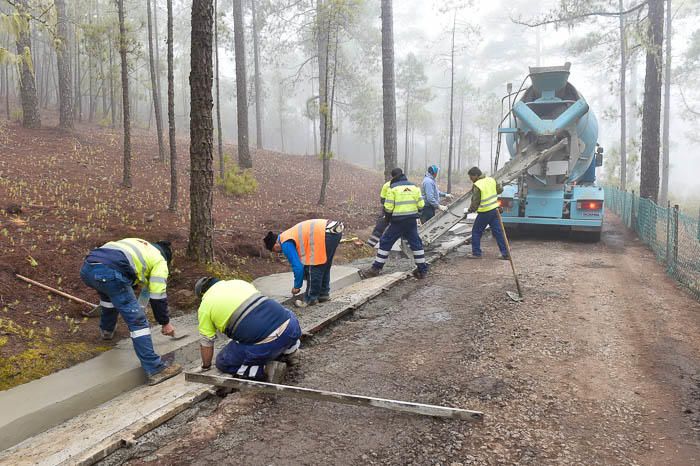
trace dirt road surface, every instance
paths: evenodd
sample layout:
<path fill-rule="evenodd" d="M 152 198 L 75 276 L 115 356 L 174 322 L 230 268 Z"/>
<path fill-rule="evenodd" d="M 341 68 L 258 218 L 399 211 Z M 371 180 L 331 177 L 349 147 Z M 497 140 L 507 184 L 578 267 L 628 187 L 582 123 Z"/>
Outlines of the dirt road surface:
<path fill-rule="evenodd" d="M 463 250 L 438 263 L 426 281 L 409 280 L 356 311 L 353 316 L 313 339 L 304 349 L 301 364 L 293 369 L 286 382 L 302 386 L 481 410 L 486 414 L 482 425 L 412 416 L 386 411 L 248 393 L 207 400 L 140 439 L 136 447 L 113 454 L 104 464 L 241 464 L 252 465 L 325 464 L 588 464 L 700 465 L 700 305 L 670 281 L 653 256 L 611 216 L 600 244 L 588 244 L 559 239 L 521 239 L 514 241 L 514 253 L 525 290 L 525 303 L 512 303 L 503 292 L 514 288 L 508 263 L 496 259 L 497 250 L 492 240 L 486 241 L 486 258 L 478 262 L 466 259 Z"/>

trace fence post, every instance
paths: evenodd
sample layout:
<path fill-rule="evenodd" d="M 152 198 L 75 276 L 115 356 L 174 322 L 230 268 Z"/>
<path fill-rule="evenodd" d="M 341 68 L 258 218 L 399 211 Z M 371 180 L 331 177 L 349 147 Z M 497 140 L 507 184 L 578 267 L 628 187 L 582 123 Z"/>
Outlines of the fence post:
<path fill-rule="evenodd" d="M 697 239 L 699 243 L 700 241 L 700 209 L 699 207 L 698 213 L 697 230 Z"/>
<path fill-rule="evenodd" d="M 670 199 L 667 203 L 667 207 L 666 242 L 666 261 L 667 269 L 670 269 L 671 262 L 670 259 L 670 254 L 671 232 L 670 228 L 671 226 L 671 206 Z"/>
<path fill-rule="evenodd" d="M 636 225 L 635 211 L 634 206 L 635 208 L 635 192 L 636 191 L 632 190 L 631 204 L 630 221 L 630 228 L 635 231 L 637 230 L 635 225 Z"/>
<path fill-rule="evenodd" d="M 675 204 L 673 211 L 673 227 L 674 225 L 673 234 L 674 239 L 673 252 L 673 260 L 674 268 L 676 267 L 678 258 L 678 235 L 679 213 L 679 204 Z"/>

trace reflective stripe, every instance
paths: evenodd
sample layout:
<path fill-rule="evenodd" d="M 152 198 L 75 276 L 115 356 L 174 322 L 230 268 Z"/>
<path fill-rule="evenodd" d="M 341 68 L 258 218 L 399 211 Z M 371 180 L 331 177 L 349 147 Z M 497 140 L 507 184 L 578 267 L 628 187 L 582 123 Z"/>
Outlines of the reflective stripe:
<path fill-rule="evenodd" d="M 378 257 L 375 257 L 375 262 L 379 263 L 383 263 L 382 264 L 387 262 L 387 258 L 384 258 L 380 256 L 376 256 Z"/>
<path fill-rule="evenodd" d="M 424 258 L 414 258 L 414 262 L 417 264 L 424 263 L 426 262 L 426 259 Z"/>
<path fill-rule="evenodd" d="M 130 336 L 133 340 L 133 338 L 137 338 L 149 335 L 151 335 L 151 329 L 149 328 L 143 328 L 145 329 L 141 329 L 134 331 L 130 331 Z"/>
<path fill-rule="evenodd" d="M 395 204 L 395 201 L 390 199 L 386 199 L 384 202 L 384 203 Z"/>
<path fill-rule="evenodd" d="M 425 253 L 425 251 L 423 250 L 415 250 L 417 251 L 413 251 L 414 256 L 417 255 L 424 255 Z"/>
<path fill-rule="evenodd" d="M 417 209 L 415 210 L 406 212 L 398 213 L 400 214 L 394 213 L 393 212 L 393 216 L 394 218 L 398 217 L 409 216 L 414 216 L 417 214 L 418 210 Z"/>
<path fill-rule="evenodd" d="M 416 201 L 410 200 L 408 201 L 404 201 L 394 202 L 395 205 L 413 205 L 417 204 Z"/>
<path fill-rule="evenodd" d="M 303 239 L 303 223 L 298 224 L 297 235 L 298 240 L 295 242 L 299 243 L 298 245 L 300 258 L 302 258 L 306 256 L 306 252 L 305 245 Z"/>
<path fill-rule="evenodd" d="M 390 252 L 388 251 L 383 250 L 379 249 L 378 249 L 377 253 L 382 255 L 384 256 L 388 256 Z"/>
<path fill-rule="evenodd" d="M 115 242 L 118 244 L 122 243 L 126 245 L 129 249 L 133 251 L 140 263 L 141 263 L 142 281 L 146 282 L 146 273 L 147 269 L 146 267 L 146 263 L 143 256 L 139 250 L 133 245 L 123 240 Z"/>
<path fill-rule="evenodd" d="M 149 298 L 154 300 L 163 299 L 167 298 L 167 293 L 163 292 L 165 293 L 151 293 L 149 297 Z"/>
<path fill-rule="evenodd" d="M 99 306 L 103 308 L 114 308 L 114 305 L 110 302 L 100 300 L 99 302 Z"/>
<path fill-rule="evenodd" d="M 489 207 L 497 204 L 499 202 L 496 200 L 493 201 L 488 203 L 481 203 L 479 207 L 483 208 L 484 207 Z"/>
<path fill-rule="evenodd" d="M 138 280 L 138 272 L 135 263 L 131 254 L 124 248 L 116 244 L 107 244 L 101 246 L 101 248 L 121 251 L 127 259 L 132 269 L 137 276 Z"/>
<path fill-rule="evenodd" d="M 167 283 L 167 279 L 162 277 L 155 277 L 151 276 L 150 278 L 149 276 L 149 282 L 152 283 L 161 283 L 165 284 Z"/>
<path fill-rule="evenodd" d="M 247 365 L 241 365 L 238 370 L 237 373 L 237 375 L 244 375 L 244 374 L 248 367 Z"/>
<path fill-rule="evenodd" d="M 257 366 L 251 366 L 249 372 L 249 377 L 250 377 L 254 378 L 257 374 L 258 372 L 259 366 L 255 365 Z"/>
<path fill-rule="evenodd" d="M 238 326 L 246 316 L 264 302 L 268 300 L 268 298 L 257 292 L 256 292 L 237 307 L 230 316 L 225 328 L 225 334 L 233 339 L 233 336 Z"/>
<path fill-rule="evenodd" d="M 315 229 L 313 223 L 310 228 L 309 236 L 310 258 L 310 263 L 313 264 L 315 263 L 315 246 L 314 235 Z"/>
<path fill-rule="evenodd" d="M 490 201 L 492 199 L 497 197 L 497 194 L 493 195 L 488 197 L 489 198 L 481 199 L 481 202 Z"/>

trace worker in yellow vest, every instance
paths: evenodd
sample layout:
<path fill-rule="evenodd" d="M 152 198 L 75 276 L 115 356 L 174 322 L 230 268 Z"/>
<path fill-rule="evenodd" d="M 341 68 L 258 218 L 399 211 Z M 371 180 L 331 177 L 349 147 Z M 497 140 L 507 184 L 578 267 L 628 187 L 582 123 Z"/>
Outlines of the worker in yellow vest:
<path fill-rule="evenodd" d="M 471 241 L 472 249 L 472 254 L 466 257 L 473 259 L 480 259 L 482 256 L 482 251 L 480 246 L 481 238 L 486 227 L 490 226 L 492 234 L 496 240 L 501 254 L 500 259 L 509 260 L 509 255 L 500 222 L 498 216 L 498 195 L 503 192 L 503 188 L 494 178 L 485 176 L 478 167 L 473 167 L 467 172 L 473 184 L 471 205 L 468 209 L 468 213 L 477 212 L 477 217 L 474 222 L 472 230 L 472 237 Z"/>
<path fill-rule="evenodd" d="M 217 354 L 216 367 L 221 371 L 242 378 L 261 380 L 265 379 L 265 365 L 274 360 L 284 360 L 290 363 L 293 355 L 300 346 L 301 329 L 295 314 L 275 301 L 264 296 L 251 284 L 242 280 L 233 280 L 221 281 L 212 277 L 203 277 L 196 282 L 195 295 L 202 300 L 198 310 L 198 329 L 201 337 L 200 350 L 203 371 L 209 369 L 212 363 L 217 332 L 227 336 L 232 340 Z"/>
<path fill-rule="evenodd" d="M 295 300 L 295 306 L 302 308 L 330 300 L 330 273 L 335 252 L 341 240 L 344 227 L 343 222 L 323 219 L 311 219 L 299 223 L 278 235 L 269 231 L 263 240 L 267 250 L 284 253 L 292 268 L 294 276 L 294 282 L 292 290 L 293 295 L 300 293 L 304 278 L 308 281 L 303 300 Z"/>
<path fill-rule="evenodd" d="M 134 349 L 138 357 L 151 385 L 158 383 L 181 372 L 181 367 L 178 363 L 170 365 L 155 352 L 151 337 L 151 329 L 144 309 L 136 298 L 133 287 L 141 285 L 141 297 L 147 297 L 156 319 L 161 326 L 161 334 L 175 336 L 175 329 L 169 319 L 166 286 L 172 254 L 170 241 L 160 241 L 153 243 L 137 238 L 127 238 L 117 241 L 111 241 L 98 248 L 92 250 L 86 257 L 80 272 L 80 276 L 84 283 L 97 291 L 100 298 L 100 330 L 103 340 L 111 340 L 114 335 L 118 314 L 122 316 L 129 329 Z"/>
<path fill-rule="evenodd" d="M 380 275 L 387 260 L 392 247 L 399 238 L 403 238 L 408 242 L 413 254 L 415 263 L 417 267 L 413 272 L 414 276 L 419 279 L 427 278 L 428 268 L 422 241 L 418 232 L 417 222 L 425 205 L 420 188 L 408 181 L 406 176 L 402 174 L 393 179 L 387 192 L 384 207 L 386 217 L 390 224 L 380 239 L 379 246 L 375 259 L 371 267 L 360 271 L 360 275 L 364 278 L 370 278 Z"/>

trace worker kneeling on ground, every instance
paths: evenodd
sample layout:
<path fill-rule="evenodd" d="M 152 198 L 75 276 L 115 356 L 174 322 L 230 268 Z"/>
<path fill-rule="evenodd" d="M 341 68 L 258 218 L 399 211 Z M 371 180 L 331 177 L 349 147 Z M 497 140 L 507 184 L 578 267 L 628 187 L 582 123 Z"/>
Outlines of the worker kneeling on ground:
<path fill-rule="evenodd" d="M 503 188 L 494 178 L 485 176 L 478 167 L 473 167 L 467 172 L 473 184 L 472 193 L 472 201 L 467 213 L 477 212 L 477 216 L 473 224 L 471 244 L 472 246 L 472 254 L 466 257 L 474 259 L 482 258 L 482 251 L 480 247 L 481 239 L 486 227 L 490 226 L 493 236 L 496 240 L 501 254 L 501 258 L 505 260 L 509 260 L 509 254 L 505 241 L 499 218 L 498 203 L 498 195 L 503 192 Z"/>
<path fill-rule="evenodd" d="M 163 240 L 153 244 L 141 239 L 129 238 L 111 242 L 92 250 L 86 257 L 80 272 L 82 282 L 99 292 L 101 312 L 100 321 L 100 331 L 103 339 L 112 340 L 119 313 L 128 326 L 134 349 L 148 377 L 149 384 L 153 385 L 178 374 L 182 369 L 179 364 L 168 365 L 154 350 L 148 320 L 134 293 L 133 286 L 140 284 L 142 296 L 149 296 L 152 309 L 157 322 L 162 325 L 161 334 L 175 336 L 175 327 L 170 323 L 166 290 L 168 274 L 168 265 L 172 258 L 171 243 Z"/>
<path fill-rule="evenodd" d="M 402 168 L 396 168 L 392 169 L 391 174 L 391 180 L 390 180 L 383 184 L 380 193 L 380 199 L 381 213 L 377 219 L 373 230 L 367 242 L 369 246 L 374 248 L 378 243 L 385 230 L 386 230 L 389 224 L 384 211 L 384 205 L 387 193 L 392 181 L 403 174 Z"/>
<path fill-rule="evenodd" d="M 422 241 L 418 233 L 417 219 L 425 205 L 420 189 L 408 181 L 405 175 L 400 175 L 392 181 L 386 195 L 384 206 L 386 218 L 391 223 L 381 237 L 376 257 L 372 267 L 360 273 L 363 278 L 377 277 L 381 272 L 388 258 L 393 244 L 400 238 L 407 240 L 412 251 L 417 268 L 412 274 L 417 278 L 422 279 L 427 276 L 428 268 L 425 257 Z"/>
<path fill-rule="evenodd" d="M 278 235 L 270 231 L 263 240 L 266 248 L 271 251 L 284 253 L 292 268 L 294 276 L 294 282 L 292 290 L 293 295 L 299 294 L 305 277 L 307 280 L 307 286 L 303 300 L 295 300 L 295 306 L 302 308 L 330 300 L 330 273 L 335 252 L 341 240 L 344 227 L 342 222 L 323 219 L 313 219 L 301 222 Z"/>
<path fill-rule="evenodd" d="M 202 338 L 200 349 L 203 370 L 210 369 L 213 357 L 213 348 L 217 331 L 227 336 L 232 340 L 217 354 L 216 367 L 221 371 L 242 378 L 261 380 L 265 378 L 265 366 L 268 362 L 278 359 L 288 359 L 300 346 L 301 329 L 295 314 L 277 302 L 264 296 L 251 284 L 242 280 L 221 281 L 212 277 L 203 277 L 195 284 L 195 295 L 202 300 L 198 310 L 199 332 Z"/>

